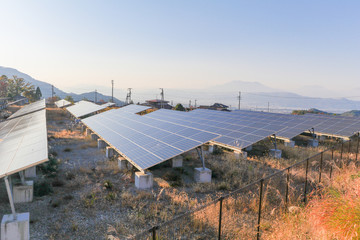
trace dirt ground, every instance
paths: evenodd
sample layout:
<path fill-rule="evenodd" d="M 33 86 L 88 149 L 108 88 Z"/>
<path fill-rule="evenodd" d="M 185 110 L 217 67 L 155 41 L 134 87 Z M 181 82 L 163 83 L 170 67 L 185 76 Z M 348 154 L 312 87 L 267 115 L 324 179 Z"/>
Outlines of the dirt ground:
<path fill-rule="evenodd" d="M 109 235 L 115 235 L 121 239 L 170 219 L 179 214 L 193 208 L 222 194 L 238 188 L 253 181 L 266 174 L 272 173 L 288 164 L 287 162 L 270 162 L 261 158 L 256 159 L 251 157 L 247 160 L 236 160 L 231 153 L 216 155 L 208 154 L 206 158 L 207 164 L 213 171 L 213 182 L 209 184 L 199 184 L 193 182 L 193 167 L 201 167 L 201 162 L 195 151 L 184 154 L 184 168 L 173 169 L 168 161 L 150 169 L 154 176 L 154 188 L 150 190 L 137 190 L 134 185 L 134 169 L 119 171 L 116 159 L 107 159 L 104 150 L 98 150 L 96 142 L 87 137 L 80 131 L 80 127 L 74 125 L 68 113 L 64 110 L 49 108 L 47 113 L 49 153 L 56 158 L 57 170 L 55 174 L 46 174 L 38 169 L 38 177 L 33 180 L 37 183 L 44 182 L 52 187 L 52 192 L 43 196 L 35 196 L 33 203 L 15 204 L 16 212 L 30 212 L 30 229 L 31 239 L 107 239 Z M 11 212 L 4 184 L 0 184 L 0 216 Z"/>

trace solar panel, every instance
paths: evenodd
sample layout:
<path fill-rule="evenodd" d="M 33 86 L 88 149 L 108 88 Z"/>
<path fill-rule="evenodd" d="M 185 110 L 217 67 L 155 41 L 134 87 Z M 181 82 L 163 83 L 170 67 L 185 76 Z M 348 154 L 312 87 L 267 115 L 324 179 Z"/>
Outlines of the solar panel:
<path fill-rule="evenodd" d="M 82 122 L 122 155 L 140 170 L 144 170 L 197 147 L 218 137 L 219 135 L 190 128 L 155 120 L 127 112 L 123 108 L 108 111 L 82 120 Z M 134 109 L 136 107 L 132 106 L 130 108 Z"/>
<path fill-rule="evenodd" d="M 270 123 L 233 114 L 230 112 L 225 112 L 209 110 L 197 110 L 189 112 L 185 112 L 162 109 L 145 115 L 145 117 L 168 122 L 182 126 L 185 126 L 212 133 L 220 134 L 222 137 L 215 139 L 214 143 L 231 148 L 235 148 L 240 150 L 249 146 L 272 135 L 278 131 L 284 128 L 284 126 Z"/>
<path fill-rule="evenodd" d="M 24 115 L 46 108 L 45 101 L 46 100 L 42 100 L 26 105 L 10 116 L 9 119 L 17 117 Z"/>
<path fill-rule="evenodd" d="M 0 178 L 7 176 L 26 169 L 42 163 L 48 160 L 48 155 L 47 134 L 45 109 L 18 117 L 5 122 L 0 123 Z"/>
<path fill-rule="evenodd" d="M 81 118 L 86 116 L 87 115 L 94 113 L 100 110 L 102 110 L 110 106 L 114 105 L 114 103 L 110 103 L 101 105 L 98 105 L 94 103 L 82 100 L 82 101 L 75 103 L 75 105 L 71 106 L 66 108 L 71 114 L 77 118 Z"/>
<path fill-rule="evenodd" d="M 65 107 L 71 105 L 72 105 L 72 103 L 66 100 L 62 99 L 60 100 L 55 102 L 55 105 L 59 108 Z"/>
<path fill-rule="evenodd" d="M 134 113 L 138 113 L 144 111 L 148 109 L 151 109 L 151 107 L 139 105 L 131 104 L 132 105 L 128 105 L 120 108 L 122 110 L 118 110 L 121 112 Z"/>
<path fill-rule="evenodd" d="M 309 121 L 313 123 L 315 132 L 320 134 L 337 136 L 342 137 L 350 137 L 356 134 L 360 131 L 360 118 L 356 117 L 335 116 L 331 115 L 308 114 L 304 115 Z"/>

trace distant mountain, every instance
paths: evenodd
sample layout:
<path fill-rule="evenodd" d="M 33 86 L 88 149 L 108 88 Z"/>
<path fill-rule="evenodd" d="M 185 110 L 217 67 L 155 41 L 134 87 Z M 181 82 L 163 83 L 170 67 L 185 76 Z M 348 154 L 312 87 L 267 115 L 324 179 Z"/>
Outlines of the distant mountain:
<path fill-rule="evenodd" d="M 207 90 L 219 92 L 232 92 L 236 91 L 249 92 L 280 92 L 280 90 L 273 88 L 269 87 L 258 82 L 237 81 L 232 81 L 224 84 L 218 85 L 211 87 L 205 89 Z"/>
<path fill-rule="evenodd" d="M 22 78 L 36 87 L 39 87 L 42 93 L 43 98 L 48 98 L 52 96 L 52 85 L 48 83 L 41 81 L 35 79 L 28 75 L 17 70 L 12 68 L 8 68 L 0 66 L 0 76 L 5 74 L 8 78 L 12 78 L 14 75 L 20 78 Z M 89 100 L 94 101 L 95 97 L 95 92 L 84 93 L 80 94 L 72 93 L 68 93 L 59 89 L 59 88 L 54 87 L 54 91 L 56 96 L 58 96 L 63 99 L 64 98 L 69 95 L 73 97 L 74 101 L 79 101 L 85 98 Z M 103 100 L 106 102 L 110 100 L 112 96 L 107 96 L 102 94 L 98 92 L 97 95 L 97 100 Z M 114 97 L 114 102 L 122 106 L 123 102 Z"/>
<path fill-rule="evenodd" d="M 342 116 L 356 117 L 360 117 L 360 110 L 354 110 L 346 112 L 342 114 L 340 115 Z"/>

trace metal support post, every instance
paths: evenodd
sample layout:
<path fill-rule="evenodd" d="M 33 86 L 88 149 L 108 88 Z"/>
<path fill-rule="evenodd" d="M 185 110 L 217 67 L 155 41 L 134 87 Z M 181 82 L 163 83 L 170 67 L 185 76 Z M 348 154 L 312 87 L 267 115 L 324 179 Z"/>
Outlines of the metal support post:
<path fill-rule="evenodd" d="M 340 159 L 342 160 L 343 156 L 343 154 L 344 142 L 342 142 L 341 147 Z"/>
<path fill-rule="evenodd" d="M 24 174 L 24 171 L 20 171 L 19 173 L 22 184 L 22 185 L 26 185 Z"/>
<path fill-rule="evenodd" d="M 16 214 L 14 204 L 13 198 L 12 191 L 10 187 L 9 181 L 8 180 L 8 176 L 7 176 L 3 179 L 5 179 L 5 183 L 8 195 L 9 201 L 11 208 L 14 221 L 15 220 L 17 219 Z"/>
<path fill-rule="evenodd" d="M 198 154 L 200 159 L 201 159 L 202 163 L 203 167 L 202 165 L 203 169 L 205 169 L 205 163 L 203 151 L 203 147 L 201 146 L 198 148 L 196 148 Z"/>

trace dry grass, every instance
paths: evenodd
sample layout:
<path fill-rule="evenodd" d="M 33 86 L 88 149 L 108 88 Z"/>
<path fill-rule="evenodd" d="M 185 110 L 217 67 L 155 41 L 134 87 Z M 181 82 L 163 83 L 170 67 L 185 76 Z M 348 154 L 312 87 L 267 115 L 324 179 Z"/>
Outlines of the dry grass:
<path fill-rule="evenodd" d="M 333 180 L 330 186 L 323 189 L 320 195 L 314 195 L 307 207 L 293 214 L 284 215 L 278 219 L 271 229 L 263 234 L 263 238 L 268 239 L 359 239 L 360 229 L 360 187 L 360 170 L 353 163 L 346 167 L 339 170 L 342 170 Z"/>

